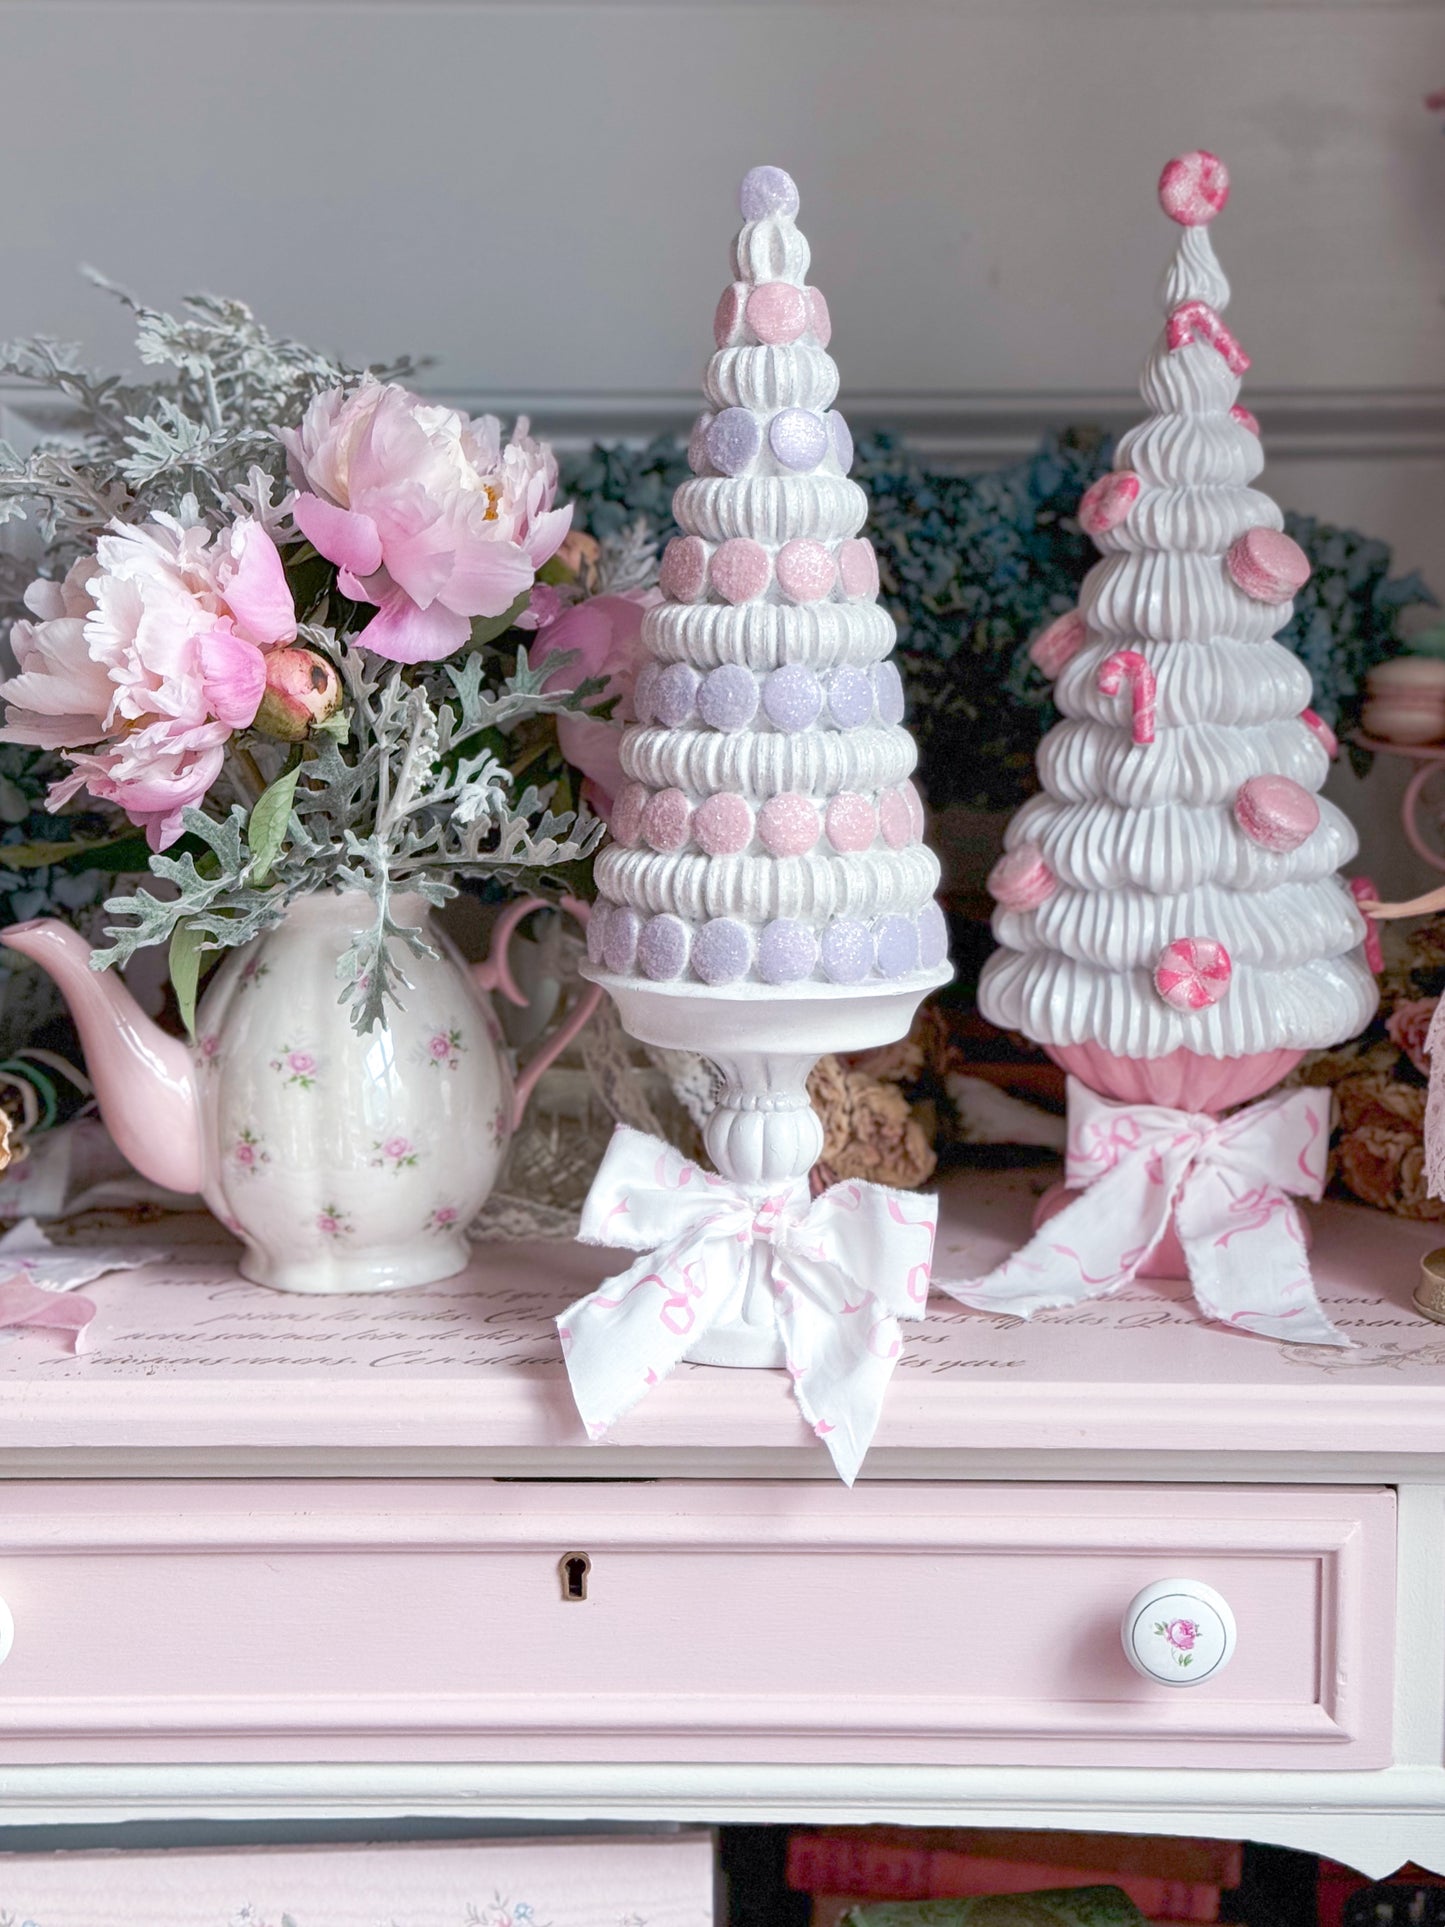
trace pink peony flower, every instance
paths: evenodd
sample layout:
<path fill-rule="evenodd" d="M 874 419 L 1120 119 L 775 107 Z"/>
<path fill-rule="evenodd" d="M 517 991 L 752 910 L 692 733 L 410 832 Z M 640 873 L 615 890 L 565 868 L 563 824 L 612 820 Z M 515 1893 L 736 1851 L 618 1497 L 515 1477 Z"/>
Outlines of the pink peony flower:
<path fill-rule="evenodd" d="M 550 449 L 531 438 L 525 417 L 504 446 L 497 417 L 471 418 L 368 376 L 354 390 L 331 390 L 312 401 L 298 430 L 282 430 L 298 492 L 290 506 L 297 526 L 320 553 L 338 566 L 342 593 L 378 608 L 359 639 L 376 654 L 397 662 L 431 661 L 451 655 L 467 641 L 473 618 L 499 616 L 532 587 L 536 570 L 555 553 L 570 527 L 571 505 L 556 510 L 557 467 Z"/>
<path fill-rule="evenodd" d="M 83 788 L 99 799 L 116 804 L 145 829 L 152 848 L 163 849 L 180 834 L 182 811 L 200 802 L 220 774 L 226 740 L 253 720 L 266 685 L 266 651 L 294 639 L 297 621 L 278 552 L 261 526 L 245 517 L 215 536 L 204 525 L 159 515 L 139 527 L 117 523 L 97 543 L 96 557 L 73 566 L 63 583 L 32 583 L 25 602 L 38 621 L 18 620 L 10 633 L 19 673 L 0 686 L 8 711 L 0 740 L 68 751 L 71 773 L 52 787 L 48 801 L 58 809 Z"/>
<path fill-rule="evenodd" d="M 316 651 L 294 646 L 271 651 L 265 661 L 265 688 L 253 720 L 259 732 L 283 741 L 296 742 L 307 737 L 313 726 L 328 719 L 342 706 L 343 692 L 335 667 Z"/>
<path fill-rule="evenodd" d="M 546 679 L 545 690 L 570 689 L 590 678 L 604 677 L 607 689 L 599 701 L 616 697 L 611 721 L 577 711 L 557 716 L 558 741 L 565 757 L 588 778 L 591 805 L 606 821 L 624 779 L 618 755 L 623 726 L 635 720 L 632 698 L 637 674 L 643 662 L 641 633 L 645 604 L 631 597 L 603 595 L 575 605 L 541 630 L 530 654 L 534 667 L 560 651 L 576 652 L 576 659 Z"/>
<path fill-rule="evenodd" d="M 1392 1043 L 1405 1055 L 1416 1070 L 1428 1077 L 1430 1073 L 1430 1061 L 1426 1051 L 1429 1033 L 1439 998 L 1428 998 L 1399 1002 L 1386 1020 L 1386 1032 Z"/>

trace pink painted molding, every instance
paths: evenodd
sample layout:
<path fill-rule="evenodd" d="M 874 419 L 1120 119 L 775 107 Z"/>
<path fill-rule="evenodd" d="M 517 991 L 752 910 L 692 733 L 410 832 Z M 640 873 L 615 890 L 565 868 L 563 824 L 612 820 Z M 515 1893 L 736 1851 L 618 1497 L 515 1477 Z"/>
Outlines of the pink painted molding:
<path fill-rule="evenodd" d="M 885 1485 L 510 1486 L 475 1482 L 285 1482 L 172 1486 L 13 1483 L 0 1516 L 0 1586 L 16 1618 L 15 1649 L 0 1671 L 0 1769 L 29 1764 L 368 1759 L 381 1739 L 392 1761 L 519 1760 L 1363 1768 L 1390 1761 L 1395 1501 L 1379 1489 Z M 1138 1678 L 1119 1648 L 1119 1614 L 1145 1583 L 1186 1573 L 1221 1591 L 1239 1619 L 1239 1653 L 1220 1676 L 1182 1694 Z M 564 1601 L 557 1561 L 578 1548 L 592 1559 L 586 1601 Z"/>

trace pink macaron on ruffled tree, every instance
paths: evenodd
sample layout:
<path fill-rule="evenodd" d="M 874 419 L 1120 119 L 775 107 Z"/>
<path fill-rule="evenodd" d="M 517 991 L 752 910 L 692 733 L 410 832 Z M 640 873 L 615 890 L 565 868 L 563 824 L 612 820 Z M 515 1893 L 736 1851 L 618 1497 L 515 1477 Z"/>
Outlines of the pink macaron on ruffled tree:
<path fill-rule="evenodd" d="M 1140 382 L 1149 417 L 1120 440 L 1114 470 L 1084 496 L 1078 517 L 1101 551 L 1075 609 L 1035 640 L 1034 662 L 1055 680 L 1061 720 L 1042 741 L 1036 761 L 1042 790 L 1016 814 L 992 880 L 998 949 L 984 970 L 979 1003 L 989 1020 L 1038 1042 L 1072 1075 L 1103 1097 L 1213 1113 L 1265 1093 L 1307 1052 L 1354 1036 L 1374 1012 L 1377 988 L 1363 952 L 1367 928 L 1338 869 L 1356 853 L 1356 834 L 1339 810 L 1319 796 L 1334 745 L 1310 709 L 1310 678 L 1303 664 L 1275 639 L 1310 571 L 1272 499 L 1251 486 L 1265 461 L 1255 420 L 1236 400 L 1248 357 L 1222 319 L 1230 290 L 1211 247 L 1207 226 L 1228 200 L 1228 172 L 1214 156 L 1197 152 L 1171 160 L 1159 182 L 1160 203 L 1182 232 L 1163 287 L 1166 323 Z"/>

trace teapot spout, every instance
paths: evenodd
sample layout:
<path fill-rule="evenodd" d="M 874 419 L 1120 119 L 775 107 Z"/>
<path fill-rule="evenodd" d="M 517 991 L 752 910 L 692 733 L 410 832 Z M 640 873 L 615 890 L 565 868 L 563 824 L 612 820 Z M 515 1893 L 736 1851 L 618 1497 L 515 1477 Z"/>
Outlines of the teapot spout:
<path fill-rule="evenodd" d="M 200 1125 L 194 1071 L 188 1046 L 164 1032 L 144 1014 L 116 972 L 91 969 L 89 946 L 75 930 L 51 918 L 17 924 L 0 931 L 0 942 L 37 963 L 60 987 L 76 1024 L 104 1120 L 120 1151 L 141 1174 L 162 1187 L 181 1193 L 199 1193 L 203 1179 Z"/>

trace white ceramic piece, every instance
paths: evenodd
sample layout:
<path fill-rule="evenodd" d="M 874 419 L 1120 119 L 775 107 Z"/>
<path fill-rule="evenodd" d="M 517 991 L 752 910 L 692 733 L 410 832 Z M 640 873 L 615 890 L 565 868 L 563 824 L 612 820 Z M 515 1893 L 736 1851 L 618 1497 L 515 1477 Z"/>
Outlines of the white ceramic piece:
<path fill-rule="evenodd" d="M 1118 1058 L 1158 1060 L 1180 1051 L 1215 1060 L 1330 1046 L 1360 1031 L 1376 1007 L 1375 982 L 1362 950 L 1366 927 L 1338 873 L 1358 848 L 1353 827 L 1333 804 L 1320 800 L 1318 824 L 1291 849 L 1271 848 L 1247 834 L 1234 805 L 1249 779 L 1274 775 L 1316 794 L 1329 770 L 1328 752 L 1307 720 L 1311 680 L 1301 661 L 1272 639 L 1292 614 L 1289 600 L 1260 599 L 1305 559 L 1281 535 L 1280 509 L 1252 485 L 1265 460 L 1258 435 L 1236 403 L 1245 357 L 1219 319 L 1230 294 L 1207 233 L 1212 206 L 1183 230 L 1163 290 L 1167 322 L 1142 375 L 1148 418 L 1120 440 L 1113 481 L 1080 515 L 1103 554 L 1082 585 L 1082 646 L 1042 652 L 1059 669 L 1054 697 L 1064 719 L 1042 741 L 1037 760 L 1042 790 L 1015 815 L 1005 839 L 1058 880 L 1037 904 L 1000 902 L 993 923 L 1000 947 L 983 970 L 979 1006 L 991 1021 L 1052 1048 L 1096 1047 Z M 1222 943 L 1231 965 L 1227 995 L 1193 1004 L 1161 995 L 1156 967 L 1164 947 L 1179 940 Z M 1140 740 L 1129 696 L 1100 670 L 1125 651 L 1152 677 L 1152 740 Z"/>
<path fill-rule="evenodd" d="M 1218 1675 L 1234 1656 L 1237 1634 L 1235 1617 L 1226 1599 L 1216 1590 L 1198 1579 L 1172 1578 L 1156 1581 L 1139 1592 L 1126 1608 L 1120 1624 L 1124 1653 L 1135 1670 L 1146 1678 L 1170 1687 L 1192 1687 Z"/>

